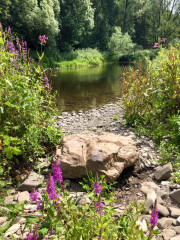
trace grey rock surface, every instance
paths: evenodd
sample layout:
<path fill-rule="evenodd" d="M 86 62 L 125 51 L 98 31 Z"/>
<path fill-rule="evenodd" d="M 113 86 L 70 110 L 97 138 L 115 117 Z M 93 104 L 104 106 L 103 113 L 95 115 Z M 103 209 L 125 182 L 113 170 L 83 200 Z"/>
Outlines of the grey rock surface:
<path fill-rule="evenodd" d="M 155 176 L 155 177 L 158 181 L 165 180 L 169 179 L 171 177 L 172 169 L 172 165 L 173 164 L 169 163 L 165 165 L 164 165 L 157 170 L 156 169 Z"/>

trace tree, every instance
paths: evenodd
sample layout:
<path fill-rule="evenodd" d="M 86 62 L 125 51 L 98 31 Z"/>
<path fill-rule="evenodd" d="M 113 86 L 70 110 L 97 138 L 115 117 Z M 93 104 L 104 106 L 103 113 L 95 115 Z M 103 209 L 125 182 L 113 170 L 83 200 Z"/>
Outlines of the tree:
<path fill-rule="evenodd" d="M 90 34 L 94 26 L 94 10 L 90 1 L 91 0 L 60 0 L 61 11 L 60 15 L 61 23 L 61 37 L 60 41 L 74 47 L 75 46 L 80 45 L 85 37 Z"/>
<path fill-rule="evenodd" d="M 55 38 L 59 32 L 59 25 L 58 20 L 60 9 L 58 0 L 42 0 L 39 2 L 36 0 L 10 0 L 6 2 L 6 11 L 10 16 L 9 18 L 5 18 L 2 16 L 3 21 L 2 22 L 6 27 L 11 26 L 14 32 L 16 32 L 21 39 L 22 37 L 28 41 L 28 45 L 35 49 L 39 35 L 46 34 L 49 38 L 51 44 L 55 44 Z M 0 7 L 3 5 L 0 3 Z"/>
<path fill-rule="evenodd" d="M 134 46 L 134 44 L 132 42 L 131 38 L 128 34 L 128 33 L 123 34 L 120 27 L 115 27 L 114 32 L 112 35 L 110 39 L 109 45 L 109 52 L 112 57 L 117 59 L 118 58 L 124 55 L 128 54 L 129 50 L 130 52 Z"/>

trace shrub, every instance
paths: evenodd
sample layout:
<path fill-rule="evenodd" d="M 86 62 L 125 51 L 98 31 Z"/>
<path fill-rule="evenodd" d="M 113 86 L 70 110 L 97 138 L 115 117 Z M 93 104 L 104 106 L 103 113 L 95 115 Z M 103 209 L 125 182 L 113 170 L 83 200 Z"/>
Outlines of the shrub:
<path fill-rule="evenodd" d="M 122 76 L 123 80 L 122 85 L 123 99 L 123 103 L 126 110 L 125 117 L 127 123 L 135 125 L 142 132 L 148 134 L 155 139 L 157 143 L 161 143 L 161 147 L 164 146 L 171 145 L 171 149 L 176 149 L 175 158 L 179 155 L 180 147 L 180 136 L 179 119 L 180 99 L 180 47 L 175 48 L 171 47 L 168 49 L 161 49 L 159 55 L 154 61 L 149 63 L 145 70 L 140 64 L 136 70 L 126 71 Z M 175 167 L 177 162 L 171 159 L 171 160 Z M 164 155 L 168 154 L 167 150 Z"/>
<path fill-rule="evenodd" d="M 54 102 L 55 98 L 51 93 L 51 87 L 48 79 L 44 74 L 41 66 L 41 62 L 43 54 L 40 55 L 40 65 L 36 68 L 34 67 L 33 60 L 28 58 L 28 54 L 27 43 L 18 39 L 14 39 L 11 33 L 10 29 L 5 31 L 0 26 L 0 141 L 2 144 L 1 148 L 0 163 L 1 167 L 6 171 L 11 168 L 12 169 L 18 163 L 23 164 L 31 159 L 34 159 L 40 155 L 44 154 L 49 148 L 58 143 L 61 137 L 61 132 L 54 127 L 54 117 L 57 113 Z"/>

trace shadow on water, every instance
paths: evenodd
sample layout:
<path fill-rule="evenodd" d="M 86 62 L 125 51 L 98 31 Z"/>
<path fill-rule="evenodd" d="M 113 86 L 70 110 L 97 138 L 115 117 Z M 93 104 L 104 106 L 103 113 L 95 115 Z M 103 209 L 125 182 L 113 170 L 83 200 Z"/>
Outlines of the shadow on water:
<path fill-rule="evenodd" d="M 84 111 L 99 107 L 105 104 L 110 103 L 117 101 L 117 98 L 121 96 L 120 79 L 120 75 L 123 71 L 123 67 L 117 64 L 110 64 L 106 65 L 93 67 L 71 69 L 55 70 L 53 74 L 52 81 L 52 88 L 58 92 L 57 99 L 57 105 L 60 112 L 65 111 L 69 112 L 82 110 Z"/>

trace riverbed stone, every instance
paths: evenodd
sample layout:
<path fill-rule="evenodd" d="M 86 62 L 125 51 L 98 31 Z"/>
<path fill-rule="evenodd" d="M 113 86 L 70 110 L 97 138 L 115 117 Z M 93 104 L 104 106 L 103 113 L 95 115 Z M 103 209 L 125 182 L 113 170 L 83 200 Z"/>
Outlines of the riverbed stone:
<path fill-rule="evenodd" d="M 14 196 L 7 196 L 4 200 L 4 204 L 14 204 L 15 203 L 14 200 Z"/>
<path fill-rule="evenodd" d="M 8 218 L 6 217 L 0 217 L 0 225 L 1 225 L 5 222 L 6 222 Z"/>
<path fill-rule="evenodd" d="M 145 194 L 151 193 L 149 194 L 151 194 L 153 190 L 155 190 L 159 189 L 159 186 L 153 182 L 143 182 L 141 185 L 140 191 L 144 193 Z"/>
<path fill-rule="evenodd" d="M 27 191 L 22 191 L 24 192 L 19 192 L 17 198 L 18 202 L 29 201 L 30 197 L 29 199 L 29 192 Z"/>
<path fill-rule="evenodd" d="M 176 236 L 170 239 L 171 240 L 180 240 L 180 235 L 176 235 Z"/>
<path fill-rule="evenodd" d="M 171 217 L 177 218 L 180 217 L 180 208 L 169 207 L 170 213 L 171 213 Z"/>
<path fill-rule="evenodd" d="M 157 209 L 158 209 L 160 214 L 164 217 L 165 217 L 169 216 L 169 212 L 167 208 L 167 207 L 164 206 L 160 204 L 157 204 Z"/>
<path fill-rule="evenodd" d="M 175 234 L 180 234 L 180 226 L 175 226 L 171 228 L 177 233 Z"/>
<path fill-rule="evenodd" d="M 175 200 L 176 202 L 180 204 L 180 189 L 176 190 L 175 190 L 169 194 L 171 198 Z"/>
<path fill-rule="evenodd" d="M 61 148 L 57 148 L 55 158 L 61 161 L 61 168 L 63 173 L 63 177 L 68 178 L 81 178 L 87 175 L 87 171 L 91 171 L 95 174 L 105 174 L 107 182 L 112 182 L 118 177 L 119 177 L 124 168 L 132 166 L 138 159 L 139 154 L 137 149 L 133 141 L 129 137 L 125 137 L 111 133 L 102 132 L 99 135 L 91 133 L 89 134 L 76 134 L 65 136 L 62 140 L 61 144 Z"/>
<path fill-rule="evenodd" d="M 169 240 L 176 235 L 176 233 L 173 229 L 169 228 L 171 229 L 167 229 L 163 230 L 162 234 L 160 235 L 162 235 L 164 240 Z"/>
<path fill-rule="evenodd" d="M 18 188 L 19 191 L 27 191 L 31 192 L 33 188 L 39 188 L 41 185 L 44 178 L 43 176 L 34 172 L 31 172 L 28 177 Z"/>
<path fill-rule="evenodd" d="M 174 219 L 172 218 L 162 217 L 164 218 L 159 219 L 158 222 L 158 226 L 160 229 L 164 229 L 171 225 L 172 225 Z"/>
<path fill-rule="evenodd" d="M 173 172 L 172 168 L 172 164 L 170 163 L 168 163 L 158 169 L 156 170 L 155 175 L 156 180 L 160 181 L 163 180 L 168 180 L 171 176 L 172 170 Z"/>
<path fill-rule="evenodd" d="M 18 231 L 20 227 L 20 224 L 18 223 L 13 225 L 6 231 L 4 236 L 6 237 Z"/>

